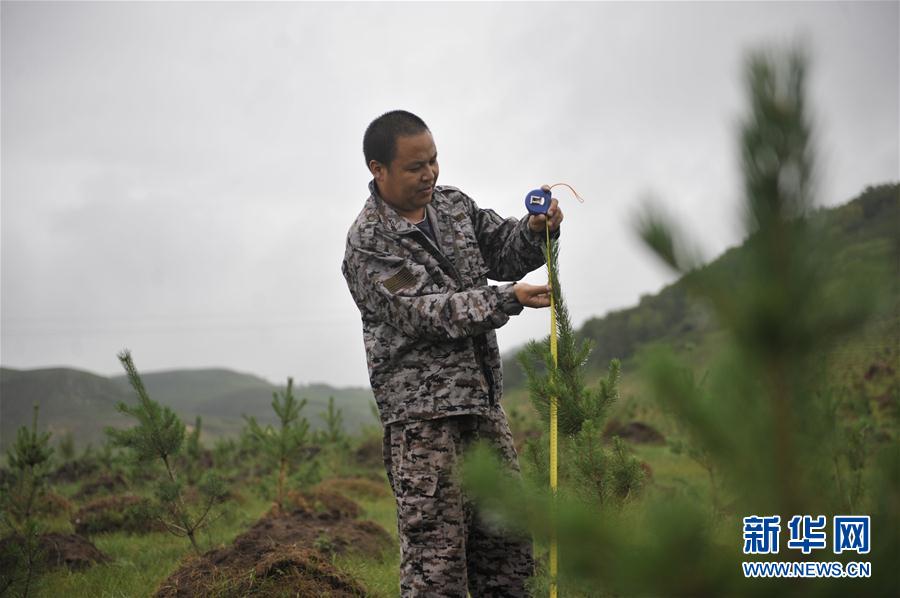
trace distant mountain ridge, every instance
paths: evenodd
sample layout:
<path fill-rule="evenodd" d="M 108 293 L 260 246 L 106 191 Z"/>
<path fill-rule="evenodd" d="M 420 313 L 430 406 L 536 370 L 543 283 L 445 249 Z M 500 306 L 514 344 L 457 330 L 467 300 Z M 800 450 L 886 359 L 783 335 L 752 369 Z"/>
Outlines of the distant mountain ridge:
<path fill-rule="evenodd" d="M 105 377 L 90 372 L 69 368 L 46 368 L 27 370 L 0 368 L 0 451 L 13 442 L 18 427 L 30 424 L 34 402 L 40 403 L 40 427 L 51 431 L 56 439 L 70 431 L 79 445 L 103 443 L 105 428 L 131 425 L 132 420 L 118 413 L 114 407 L 120 400 L 131 404 L 137 399 L 124 375 Z M 274 385 L 257 376 L 224 369 L 194 369 L 150 372 L 141 376 L 151 398 L 172 408 L 188 424 L 193 424 L 196 416 L 202 417 L 205 442 L 215 437 L 237 434 L 244 424 L 243 415 L 253 416 L 264 423 L 275 423 L 271 406 L 273 392 L 283 390 L 284 386 Z M 378 425 L 371 412 L 372 394 L 368 388 L 339 388 L 317 384 L 294 386 L 295 397 L 308 399 L 308 403 L 302 412 L 315 430 L 323 425 L 320 414 L 326 410 L 329 396 L 334 396 L 336 406 L 342 410 L 346 430 L 352 433 L 367 425 Z"/>
<path fill-rule="evenodd" d="M 0 448 L 5 449 L 15 438 L 16 431 L 20 426 L 31 424 L 33 406 L 36 402 L 40 406 L 39 427 L 51 431 L 55 437 L 70 431 L 75 438 L 96 444 L 106 426 L 124 426 L 128 420 L 115 410 L 116 402 L 130 399 L 123 387 L 112 380 L 86 371 L 58 367 L 27 370 L 0 368 Z"/>

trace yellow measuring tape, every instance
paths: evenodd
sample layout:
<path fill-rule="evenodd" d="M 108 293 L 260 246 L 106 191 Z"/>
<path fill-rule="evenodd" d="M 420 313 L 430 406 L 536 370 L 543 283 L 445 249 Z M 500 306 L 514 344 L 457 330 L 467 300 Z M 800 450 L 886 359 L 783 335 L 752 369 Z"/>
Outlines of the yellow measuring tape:
<path fill-rule="evenodd" d="M 549 563 L 551 580 L 550 591 L 550 598 L 557 598 L 558 552 L 558 546 L 556 530 L 556 495 L 558 484 L 558 441 L 557 437 L 558 421 L 558 408 L 557 397 L 553 396 L 550 401 L 550 485 L 553 496 L 553 509 Z M 550 347 L 554 370 L 558 365 L 558 357 L 555 302 L 553 292 L 555 282 L 552 279 L 552 272 L 550 266 L 550 230 L 549 218 L 546 222 L 546 243 L 548 282 L 551 288 L 550 301 Z M 551 376 L 556 375 L 554 371 Z"/>
<path fill-rule="evenodd" d="M 557 598 L 558 584 L 558 543 L 556 525 L 556 497 L 558 485 L 558 397 L 552 396 L 550 402 L 550 486 L 553 497 L 553 507 L 549 567 L 551 579 L 550 586 L 550 598 Z M 554 370 L 550 375 L 555 377 L 555 370 L 558 366 L 557 333 L 555 303 L 553 291 L 556 283 L 553 279 L 552 271 L 550 267 L 551 255 L 550 222 L 548 217 L 545 222 L 546 240 L 546 256 L 548 276 L 548 284 L 551 288 L 550 301 L 550 347 Z M 548 187 L 552 190 L 555 186 L 565 186 L 570 189 L 576 198 L 583 203 L 583 198 L 569 185 L 565 183 L 557 183 Z"/>

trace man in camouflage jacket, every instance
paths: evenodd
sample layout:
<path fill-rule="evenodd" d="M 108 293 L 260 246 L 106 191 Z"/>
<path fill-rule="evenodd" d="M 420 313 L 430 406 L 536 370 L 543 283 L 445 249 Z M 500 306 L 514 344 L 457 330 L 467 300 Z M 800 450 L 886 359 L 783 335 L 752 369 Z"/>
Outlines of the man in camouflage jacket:
<path fill-rule="evenodd" d="M 433 139 L 423 121 L 411 113 L 396 111 L 375 119 L 365 134 L 364 153 L 374 180 L 369 184 L 370 195 L 348 234 L 342 270 L 361 315 L 370 380 L 384 427 L 385 467 L 398 503 L 398 528 L 401 546 L 401 595 L 480 596 L 525 596 L 524 583 L 533 568 L 530 539 L 506 534 L 485 524 L 460 490 L 454 475 L 457 460 L 466 447 L 480 437 L 493 445 L 515 472 L 519 468 L 506 417 L 499 403 L 502 392 L 501 362 L 495 331 L 524 308 L 549 306 L 549 287 L 519 283 L 490 286 L 486 280 L 515 281 L 544 264 L 545 216 L 505 220 L 491 210 L 479 208 L 472 199 L 455 187 L 435 186 L 438 168 Z M 556 237 L 562 214 L 554 202 L 549 213 L 551 230 Z"/>

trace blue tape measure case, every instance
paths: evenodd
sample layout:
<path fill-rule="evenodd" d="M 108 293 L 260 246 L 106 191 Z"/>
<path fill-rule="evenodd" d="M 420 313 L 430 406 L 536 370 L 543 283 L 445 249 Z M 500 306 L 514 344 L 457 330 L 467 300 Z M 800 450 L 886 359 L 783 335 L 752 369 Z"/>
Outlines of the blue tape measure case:
<path fill-rule="evenodd" d="M 531 191 L 526 194 L 525 203 L 528 212 L 532 214 L 546 214 L 550 207 L 551 203 L 551 193 L 539 188 Z"/>

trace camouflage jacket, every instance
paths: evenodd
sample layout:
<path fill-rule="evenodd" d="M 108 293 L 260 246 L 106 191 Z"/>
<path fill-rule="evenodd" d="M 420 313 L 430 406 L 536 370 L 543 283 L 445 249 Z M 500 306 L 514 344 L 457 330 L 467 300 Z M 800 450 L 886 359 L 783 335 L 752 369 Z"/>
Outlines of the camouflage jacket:
<path fill-rule="evenodd" d="M 342 271 L 361 314 L 370 381 L 383 424 L 472 413 L 483 414 L 500 399 L 502 388 L 501 361 L 495 331 L 522 310 L 510 284 L 490 287 L 486 280 L 515 281 L 544 264 L 544 235 L 531 232 L 526 219 L 504 219 L 492 210 L 479 208 L 472 199 L 454 187 L 437 186 L 426 211 L 437 241 L 437 245 L 380 198 L 373 182 L 369 183 L 371 194 L 348 233 Z"/>

